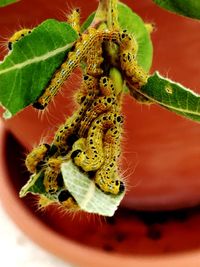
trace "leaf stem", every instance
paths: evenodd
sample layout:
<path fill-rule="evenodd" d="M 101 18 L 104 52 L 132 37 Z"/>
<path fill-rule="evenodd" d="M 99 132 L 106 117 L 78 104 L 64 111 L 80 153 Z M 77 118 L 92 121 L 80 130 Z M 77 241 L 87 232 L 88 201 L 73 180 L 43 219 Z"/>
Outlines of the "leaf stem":
<path fill-rule="evenodd" d="M 99 4 L 93 21 L 91 25 L 91 27 L 98 28 L 101 23 L 102 25 L 102 23 L 106 24 L 107 28 L 111 30 L 114 29 L 116 30 L 119 29 L 118 18 L 118 10 L 117 8 L 118 0 L 99 0 Z"/>

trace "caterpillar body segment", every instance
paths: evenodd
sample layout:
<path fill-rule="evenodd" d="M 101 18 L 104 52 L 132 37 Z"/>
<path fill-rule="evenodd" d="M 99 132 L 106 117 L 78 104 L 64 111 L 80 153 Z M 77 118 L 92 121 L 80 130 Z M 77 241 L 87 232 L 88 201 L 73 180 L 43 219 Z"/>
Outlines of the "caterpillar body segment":
<path fill-rule="evenodd" d="M 105 96 L 116 96 L 116 94 L 115 90 L 114 85 L 111 79 L 106 76 L 102 76 L 104 77 L 101 77 L 99 82 L 100 90 L 101 94 Z"/>
<path fill-rule="evenodd" d="M 8 49 L 11 50 L 12 50 L 13 44 L 21 39 L 25 36 L 31 33 L 32 31 L 31 29 L 25 28 L 23 29 L 22 29 L 16 32 L 9 38 L 8 43 Z"/>
<path fill-rule="evenodd" d="M 63 190 L 59 193 L 58 198 L 59 203 L 63 206 L 62 207 L 71 211 L 78 211 L 80 209 L 76 201 L 73 197 L 69 192 L 70 191 L 64 190 Z"/>
<path fill-rule="evenodd" d="M 114 0 L 110 1 L 110 8 L 109 6 L 110 13 L 108 13 L 109 18 L 108 19 L 108 23 L 109 23 L 108 25 L 109 29 L 119 30 L 118 15 L 118 2 L 117 0 Z M 111 22 L 111 26 L 110 24 Z"/>
<path fill-rule="evenodd" d="M 40 144 L 40 145 L 32 150 L 27 156 L 25 162 L 25 164 L 29 172 L 33 173 L 37 171 L 37 167 L 39 163 L 43 161 L 48 152 L 50 148 L 51 147 L 47 144 Z"/>
<path fill-rule="evenodd" d="M 103 69 L 102 71 L 101 65 L 104 59 L 103 60 L 102 53 L 103 53 L 102 48 L 102 40 L 97 40 L 94 44 L 89 53 L 90 53 L 88 58 L 87 56 L 87 65 L 86 72 L 90 75 L 96 77 L 98 77 L 102 75 L 103 73 Z"/>
<path fill-rule="evenodd" d="M 78 8 L 74 8 L 76 9 L 73 9 L 71 13 L 67 16 L 67 21 L 75 31 L 79 34 L 80 34 L 80 29 L 81 31 L 80 24 L 80 9 Z"/>
<path fill-rule="evenodd" d="M 86 133 L 87 133 L 92 122 L 95 119 L 101 114 L 106 112 L 113 108 L 116 104 L 116 100 L 115 97 L 111 97 L 111 96 L 108 97 L 104 96 L 100 96 L 94 100 L 92 104 L 87 110 L 83 119 L 80 124 L 80 128 L 78 133 L 80 137 L 85 137 Z"/>
<path fill-rule="evenodd" d="M 121 150 L 120 147 L 120 142 L 122 129 L 122 125 L 121 125 L 123 120 L 121 116 L 120 117 L 119 115 L 115 117 L 115 125 L 109 129 L 108 130 L 105 134 L 104 139 L 103 145 L 104 151 L 104 162 L 100 168 L 96 172 L 94 180 L 97 185 L 103 192 L 112 194 L 116 195 L 120 193 L 125 190 L 123 182 L 120 180 L 118 171 L 118 167 L 117 162 L 120 155 Z"/>
<path fill-rule="evenodd" d="M 137 42 L 135 38 L 131 37 L 126 31 L 123 31 L 120 36 L 121 43 L 120 46 L 120 62 L 121 68 L 124 72 L 126 76 L 127 76 L 131 79 L 132 83 L 138 84 L 139 86 L 140 87 L 147 83 L 148 76 L 147 74 L 142 67 L 138 65 L 138 63 L 136 59 L 138 48 Z"/>
<path fill-rule="evenodd" d="M 134 59 L 129 51 L 123 51 L 121 55 L 120 56 L 121 67 L 125 73 L 128 77 L 131 77 L 131 81 L 134 83 L 138 83 L 140 87 L 145 84 L 146 84 L 148 77 L 147 73 L 143 70 L 143 68 L 139 66 L 136 60 L 137 59 Z"/>
<path fill-rule="evenodd" d="M 54 203 L 54 200 L 51 199 L 44 195 L 40 195 L 38 199 L 37 206 L 38 204 L 38 210 L 42 210 L 46 207 Z"/>
<path fill-rule="evenodd" d="M 58 153 L 65 152 L 66 152 L 69 147 L 72 146 L 78 135 L 77 134 L 78 128 L 81 122 L 81 121 L 85 115 L 86 111 L 91 104 L 92 100 L 95 98 L 97 91 L 96 93 L 97 82 L 96 78 L 92 77 L 88 75 L 85 75 L 83 79 L 82 85 L 81 88 L 87 88 L 87 95 L 85 96 L 76 96 L 80 99 L 79 101 L 81 102 L 81 99 L 84 99 L 81 104 L 80 108 L 76 111 L 74 113 L 71 117 L 68 118 L 64 124 L 60 126 L 56 133 L 52 144 L 56 146 L 58 149 Z"/>
<path fill-rule="evenodd" d="M 80 88 L 75 95 L 75 100 L 78 104 L 82 104 L 86 97 L 90 97 L 91 100 L 95 98 L 99 93 L 98 82 L 97 78 L 94 77 L 90 75 L 86 74 L 83 77 L 83 82 L 81 84 Z"/>
<path fill-rule="evenodd" d="M 44 178 L 43 183 L 45 187 L 45 191 L 48 193 L 52 194 L 57 192 L 59 188 L 60 183 L 61 184 L 58 178 L 62 179 L 59 176 L 60 172 L 60 168 L 62 161 L 61 159 L 57 158 L 51 158 L 47 161 L 46 166 L 44 173 Z"/>
<path fill-rule="evenodd" d="M 103 114 L 93 121 L 90 128 L 89 129 L 87 139 L 85 138 L 80 138 L 74 145 L 72 151 L 73 159 L 76 165 L 81 167 L 86 172 L 98 170 L 103 163 L 104 161 L 103 141 L 103 137 L 106 130 L 112 126 L 113 126 L 113 118 L 114 118 L 112 113 L 107 113 L 109 114 Z"/>

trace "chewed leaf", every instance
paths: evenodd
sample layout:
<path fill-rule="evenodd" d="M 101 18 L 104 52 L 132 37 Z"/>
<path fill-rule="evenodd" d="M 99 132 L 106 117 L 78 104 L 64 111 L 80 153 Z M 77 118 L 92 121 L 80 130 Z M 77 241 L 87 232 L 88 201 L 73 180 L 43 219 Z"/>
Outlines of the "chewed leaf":
<path fill-rule="evenodd" d="M 200 95 L 196 93 L 191 90 L 184 87 L 180 84 L 163 77 L 157 72 L 155 72 L 154 75 L 150 76 L 146 85 L 143 86 L 139 92 L 154 102 L 159 104 L 164 107 L 178 114 L 200 123 Z"/>
<path fill-rule="evenodd" d="M 44 174 L 45 173 L 41 172 L 37 174 L 33 174 L 28 181 L 21 189 L 19 195 L 20 197 L 24 197 L 25 196 L 29 193 L 36 194 L 43 194 L 45 193 L 45 189 L 43 183 Z"/>
<path fill-rule="evenodd" d="M 0 0 L 0 7 L 3 7 L 11 4 L 19 1 L 20 0 Z"/>
<path fill-rule="evenodd" d="M 198 0 L 182 1 L 184 0 L 153 0 L 156 4 L 165 9 L 173 12 L 177 14 L 192 18 L 196 19 L 200 19 L 200 1 Z"/>
<path fill-rule="evenodd" d="M 127 29 L 129 33 L 133 34 L 136 39 L 138 43 L 138 49 L 137 60 L 140 66 L 141 66 L 145 69 L 143 70 L 149 71 L 150 68 L 152 63 L 153 49 L 153 48 L 150 36 L 143 20 L 127 6 L 125 4 L 119 3 L 118 6 L 119 20 L 119 24 L 122 30 Z M 92 13 L 83 24 L 81 30 L 83 31 L 87 29 L 87 27 L 89 27 L 92 22 L 93 18 L 95 17 L 95 13 Z"/>
<path fill-rule="evenodd" d="M 13 44 L 13 48 L 0 65 L 0 103 L 8 110 L 6 114 L 15 114 L 22 109 L 35 101 L 47 85 L 53 74 L 62 63 L 72 46 L 74 41 L 78 38 L 77 33 L 73 30 L 71 26 L 66 23 L 50 19 L 42 23 L 29 34 L 25 36 L 17 42 Z"/>
<path fill-rule="evenodd" d="M 95 184 L 87 175 L 83 173 L 74 165 L 72 161 L 67 162 L 62 164 L 61 170 L 63 177 L 64 183 L 66 187 L 75 199 L 82 210 L 90 213 L 94 213 L 105 216 L 113 216 L 113 215 L 121 201 L 124 196 L 124 193 L 115 196 L 113 195 L 108 195 L 104 193 L 99 189 L 95 185 Z"/>

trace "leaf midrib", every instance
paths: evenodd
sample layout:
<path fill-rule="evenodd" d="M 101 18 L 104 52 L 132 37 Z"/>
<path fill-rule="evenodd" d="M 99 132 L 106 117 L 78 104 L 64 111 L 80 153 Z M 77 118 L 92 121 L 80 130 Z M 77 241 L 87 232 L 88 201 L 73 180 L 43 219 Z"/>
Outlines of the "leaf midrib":
<path fill-rule="evenodd" d="M 49 52 L 39 56 L 37 56 L 31 59 L 29 59 L 21 63 L 16 64 L 11 67 L 1 70 L 0 71 L 0 75 L 5 73 L 10 72 L 17 69 L 21 69 L 29 65 L 31 65 L 39 62 L 44 61 L 52 57 L 56 56 L 56 55 L 66 51 L 67 49 L 71 48 L 74 43 L 75 42 L 73 42 L 54 50 L 50 51 Z"/>

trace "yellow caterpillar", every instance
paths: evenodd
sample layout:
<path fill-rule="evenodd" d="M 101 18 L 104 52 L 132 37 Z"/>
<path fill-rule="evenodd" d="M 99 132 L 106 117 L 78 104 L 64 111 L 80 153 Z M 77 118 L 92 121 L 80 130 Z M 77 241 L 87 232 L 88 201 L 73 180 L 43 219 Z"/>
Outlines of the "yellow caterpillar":
<path fill-rule="evenodd" d="M 116 104 L 116 100 L 115 97 L 107 96 L 109 97 L 103 96 L 101 96 L 99 97 L 93 101 L 92 105 L 86 111 L 84 119 L 82 120 L 80 124 L 80 128 L 78 133 L 80 137 L 85 137 L 86 134 L 93 120 L 97 118 L 99 115 L 108 111 Z"/>
<path fill-rule="evenodd" d="M 25 36 L 31 33 L 32 30 L 30 29 L 23 28 L 25 29 L 22 29 L 16 32 L 9 38 L 8 42 L 8 46 L 9 50 L 12 50 L 13 43 L 17 42 L 18 41 L 24 37 Z"/>
<path fill-rule="evenodd" d="M 92 48 L 91 48 L 89 52 L 89 56 L 87 58 L 87 65 L 86 72 L 90 75 L 96 77 L 98 77 L 102 75 L 103 71 L 101 67 L 101 65 L 103 61 L 102 52 L 103 54 L 102 47 L 102 40 L 97 40 L 94 44 Z"/>
<path fill-rule="evenodd" d="M 47 162 L 45 168 L 46 166 L 44 173 L 44 178 L 43 182 L 45 189 L 46 192 L 52 194 L 57 192 L 60 186 L 62 186 L 62 177 L 59 176 L 60 172 L 60 168 L 62 161 L 62 159 L 58 158 L 50 158 Z M 58 179 L 59 178 L 61 179 Z"/>
<path fill-rule="evenodd" d="M 111 79 L 106 76 L 102 76 L 104 77 L 101 77 L 100 82 L 99 80 L 100 91 L 102 95 L 107 96 L 114 96 L 116 95 L 115 92 L 116 94 L 115 90 L 114 85 Z"/>
<path fill-rule="evenodd" d="M 80 209 L 77 203 L 73 197 L 69 192 L 70 191 L 64 190 L 63 190 L 59 193 L 58 198 L 58 200 L 61 205 L 66 209 L 69 209 L 71 211 L 78 211 Z"/>
<path fill-rule="evenodd" d="M 121 35 L 120 54 L 120 61 L 121 67 L 124 72 L 126 76 L 128 76 L 132 83 L 138 84 L 139 86 L 140 87 L 146 83 L 148 78 L 148 77 L 147 73 L 143 70 L 143 68 L 138 65 L 136 58 L 138 47 L 136 40 L 124 31 Z"/>
<path fill-rule="evenodd" d="M 104 162 L 102 166 L 97 171 L 95 175 L 94 180 L 97 185 L 102 191 L 106 193 L 110 193 L 115 195 L 123 191 L 124 191 L 125 187 L 124 184 L 119 178 L 117 163 L 120 153 L 120 141 L 122 124 L 123 120 L 122 116 L 115 114 L 115 126 L 112 127 L 106 132 L 103 143 L 104 153 Z"/>
<path fill-rule="evenodd" d="M 94 97 L 95 97 L 99 94 L 98 81 L 96 78 L 90 75 L 89 76 L 87 72 L 83 77 L 83 82 L 81 84 L 80 89 L 76 92 L 74 96 L 75 102 L 76 102 L 81 105 L 86 98 L 88 96 L 89 96 L 91 101 L 92 101 Z M 91 97 L 92 95 L 92 99 Z"/>
<path fill-rule="evenodd" d="M 98 170 L 103 163 L 104 162 L 103 141 L 104 132 L 113 125 L 113 122 L 114 116 L 111 112 L 109 113 L 100 115 L 100 116 L 93 121 L 89 129 L 87 139 L 85 138 L 81 138 L 76 142 L 75 143 L 72 149 L 72 151 L 73 151 L 71 156 L 77 166 L 79 166 L 86 172 Z"/>
<path fill-rule="evenodd" d="M 54 203 L 55 202 L 44 195 L 40 195 L 39 194 L 37 203 L 38 209 L 38 210 L 42 210 L 46 207 Z"/>
<path fill-rule="evenodd" d="M 80 137 L 85 137 L 86 134 L 93 120 L 97 118 L 100 114 L 104 113 L 112 109 L 112 110 L 116 110 L 117 106 L 117 101 L 115 93 L 115 89 L 111 79 L 106 76 L 104 76 L 100 78 L 99 83 L 99 88 L 101 96 L 97 97 L 93 102 L 92 104 L 87 110 L 84 118 L 81 122 L 79 132 L 78 132 Z"/>
<path fill-rule="evenodd" d="M 87 87 L 88 94 L 87 95 L 84 99 L 80 107 L 72 116 L 68 118 L 64 124 L 60 126 L 55 135 L 52 145 L 56 146 L 58 148 L 58 152 L 60 153 L 64 153 L 67 151 L 68 147 L 72 146 L 74 142 L 77 138 L 77 130 L 83 117 L 84 117 L 85 113 L 95 96 L 96 92 L 97 85 L 97 81 L 94 77 L 87 75 L 85 75 L 82 82 L 84 87 Z"/>
<path fill-rule="evenodd" d="M 25 164 L 29 172 L 33 173 L 37 171 L 37 167 L 39 163 L 43 161 L 45 157 L 49 150 L 50 146 L 47 144 L 42 144 L 32 150 L 27 156 L 25 162 Z"/>
<path fill-rule="evenodd" d="M 73 9 L 71 13 L 67 16 L 67 21 L 75 31 L 79 34 L 80 34 L 80 9 L 78 8 L 74 8 L 76 9 Z"/>
<path fill-rule="evenodd" d="M 95 42 L 100 41 L 108 41 L 119 42 L 119 34 L 118 32 L 100 31 L 93 28 L 88 29 L 88 33 L 82 34 L 80 39 L 76 42 L 73 52 L 69 52 L 67 58 L 67 60 L 61 65 L 60 69 L 56 71 L 48 86 L 47 87 L 44 92 L 33 105 L 35 108 L 40 109 L 44 109 L 49 103 L 57 93 L 59 89 L 66 79 L 70 76 L 74 69 L 78 66 L 81 61 L 87 57 Z"/>

